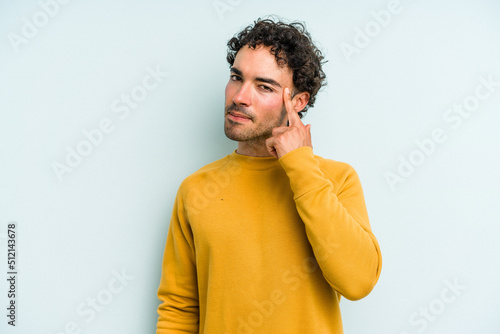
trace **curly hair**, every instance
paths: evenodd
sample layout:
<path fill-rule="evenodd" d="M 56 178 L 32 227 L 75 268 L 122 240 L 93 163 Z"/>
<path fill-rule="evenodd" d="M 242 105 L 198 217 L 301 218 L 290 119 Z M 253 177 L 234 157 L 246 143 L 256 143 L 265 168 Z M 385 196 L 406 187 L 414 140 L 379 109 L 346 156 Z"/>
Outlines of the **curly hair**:
<path fill-rule="evenodd" d="M 326 76 L 322 69 L 322 65 L 326 62 L 321 52 L 313 43 L 310 34 L 306 31 L 305 24 L 298 22 L 293 22 L 289 24 L 279 21 L 275 22 L 270 19 L 262 19 L 258 18 L 253 25 L 248 26 L 228 41 L 227 60 L 231 68 L 235 62 L 236 55 L 241 48 L 247 45 L 254 50 L 256 46 L 261 45 L 271 47 L 270 52 L 275 56 L 278 66 L 288 66 L 293 72 L 293 83 L 296 90 L 291 94 L 307 91 L 310 95 L 308 103 L 303 110 L 298 113 L 300 118 L 304 116 L 310 106 L 313 108 L 317 93 L 321 87 L 326 85 Z"/>

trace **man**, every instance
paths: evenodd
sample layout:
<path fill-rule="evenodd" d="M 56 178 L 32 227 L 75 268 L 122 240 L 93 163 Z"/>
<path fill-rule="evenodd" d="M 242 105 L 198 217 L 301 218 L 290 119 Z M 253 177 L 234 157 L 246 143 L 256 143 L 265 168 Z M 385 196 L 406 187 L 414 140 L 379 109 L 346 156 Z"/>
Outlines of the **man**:
<path fill-rule="evenodd" d="M 310 126 L 302 123 L 301 118 L 308 107 L 313 105 L 315 96 L 325 79 L 321 66 L 323 58 L 301 23 L 286 24 L 267 19 L 257 21 L 229 41 L 227 59 L 230 65 L 230 78 L 225 91 L 224 131 L 227 137 L 238 142 L 236 151 L 222 159 L 205 166 L 184 180 L 177 194 L 168 234 L 158 295 L 162 302 L 158 309 L 157 334 L 178 333 L 240 334 L 258 333 L 315 334 L 325 333 L 334 334 L 343 332 L 339 304 L 341 296 L 351 300 L 363 298 L 374 288 L 381 271 L 381 255 L 378 243 L 371 231 L 359 178 L 351 166 L 345 163 L 324 159 L 312 153 Z"/>

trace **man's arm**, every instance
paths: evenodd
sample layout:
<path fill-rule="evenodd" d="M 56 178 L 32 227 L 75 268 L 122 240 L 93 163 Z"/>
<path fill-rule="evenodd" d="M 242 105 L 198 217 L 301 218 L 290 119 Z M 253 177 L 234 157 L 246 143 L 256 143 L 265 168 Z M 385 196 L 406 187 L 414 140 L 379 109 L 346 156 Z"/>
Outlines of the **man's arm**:
<path fill-rule="evenodd" d="M 168 233 L 163 260 L 162 271 L 162 275 L 158 291 L 158 297 L 162 302 L 158 308 L 158 312 L 159 316 L 157 326 L 157 334 L 175 334 L 198 333 L 199 313 L 198 291 L 197 286 L 194 246 L 192 232 L 186 219 L 185 210 L 180 190 L 176 198 Z"/>
<path fill-rule="evenodd" d="M 273 128 L 273 135 L 266 142 L 268 151 L 279 159 L 289 178 L 297 210 L 304 223 L 308 239 L 325 278 L 332 287 L 350 301 L 363 298 L 372 290 L 377 281 L 381 271 L 382 259 L 379 245 L 371 230 L 366 209 L 362 188 L 357 174 L 352 167 L 346 164 L 336 163 L 329 175 L 325 175 L 318 160 L 313 156 L 310 125 L 304 125 L 296 112 L 302 108 L 297 98 L 291 99 L 290 88 L 284 88 L 283 98 L 290 126 Z"/>
<path fill-rule="evenodd" d="M 380 249 L 377 241 L 371 230 L 360 181 L 357 174 L 353 168 L 347 164 L 337 163 L 339 170 L 333 171 L 335 178 L 328 177 L 320 167 L 320 163 L 314 156 L 310 147 L 303 147 L 292 151 L 280 158 L 280 162 L 289 177 L 297 210 L 305 225 L 307 236 L 325 278 L 332 287 L 347 299 L 354 300 L 360 299 L 368 295 L 375 285 L 380 274 L 382 262 Z"/>

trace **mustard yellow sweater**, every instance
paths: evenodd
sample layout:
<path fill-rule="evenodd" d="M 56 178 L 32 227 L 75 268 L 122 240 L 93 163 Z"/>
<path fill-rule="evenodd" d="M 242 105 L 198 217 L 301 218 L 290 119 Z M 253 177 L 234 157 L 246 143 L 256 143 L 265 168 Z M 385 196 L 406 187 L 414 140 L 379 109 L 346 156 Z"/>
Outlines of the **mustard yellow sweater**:
<path fill-rule="evenodd" d="M 162 302 L 158 309 L 157 333 L 253 334 L 335 334 L 343 332 L 339 303 L 341 295 L 350 300 L 361 299 L 372 290 L 379 277 L 382 263 L 378 242 L 371 231 L 360 181 L 355 171 L 350 165 L 316 156 L 308 146 L 290 152 L 279 159 L 272 157 L 250 157 L 233 153 L 204 167 L 185 179 L 179 188 L 170 224 L 163 261 L 162 275 L 158 295 Z"/>

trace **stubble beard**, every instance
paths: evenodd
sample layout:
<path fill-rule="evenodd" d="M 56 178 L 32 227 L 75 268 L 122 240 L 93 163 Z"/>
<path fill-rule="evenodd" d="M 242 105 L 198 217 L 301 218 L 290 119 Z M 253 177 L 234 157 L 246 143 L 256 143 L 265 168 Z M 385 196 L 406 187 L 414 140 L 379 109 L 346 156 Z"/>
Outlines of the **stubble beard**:
<path fill-rule="evenodd" d="M 243 108 L 233 105 L 232 105 L 225 108 L 225 123 L 224 128 L 225 134 L 229 139 L 240 142 L 247 142 L 257 144 L 263 143 L 272 136 L 272 129 L 276 127 L 282 126 L 283 122 L 287 115 L 286 109 L 284 106 L 280 114 L 277 118 L 268 120 L 264 123 L 260 124 L 256 127 L 249 127 L 253 124 L 240 124 L 226 118 L 227 113 L 230 111 L 237 111 L 245 114 L 251 117 L 251 122 L 255 125 L 255 117 L 246 112 Z"/>

